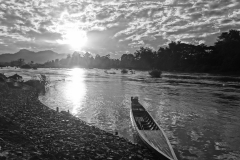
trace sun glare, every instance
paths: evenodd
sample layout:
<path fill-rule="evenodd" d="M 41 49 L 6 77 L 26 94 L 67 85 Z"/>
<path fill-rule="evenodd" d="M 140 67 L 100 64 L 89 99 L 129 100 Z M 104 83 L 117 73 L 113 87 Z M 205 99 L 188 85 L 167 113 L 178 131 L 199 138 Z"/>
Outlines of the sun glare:
<path fill-rule="evenodd" d="M 72 104 L 73 102 L 73 108 L 71 109 L 71 113 L 75 115 L 76 115 L 81 107 L 83 101 L 86 94 L 86 88 L 84 80 L 85 72 L 83 69 L 77 68 L 73 68 L 70 73 L 72 82 L 70 83 L 69 84 L 67 87 L 66 95 L 71 102 Z"/>
<path fill-rule="evenodd" d="M 77 29 L 71 28 L 70 30 L 69 28 L 63 36 L 63 40 L 58 41 L 59 43 L 66 44 L 70 45 L 71 48 L 76 51 L 81 51 L 82 47 L 86 44 L 87 40 L 87 36 L 85 31 Z"/>

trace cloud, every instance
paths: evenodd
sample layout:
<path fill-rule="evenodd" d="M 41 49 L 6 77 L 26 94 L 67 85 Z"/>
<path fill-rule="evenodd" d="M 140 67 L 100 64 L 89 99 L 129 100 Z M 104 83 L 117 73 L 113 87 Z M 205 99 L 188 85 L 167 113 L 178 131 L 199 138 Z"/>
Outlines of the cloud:
<path fill-rule="evenodd" d="M 222 19 L 220 23 L 222 24 L 226 24 L 234 21 L 232 20 L 234 19 Z"/>
<path fill-rule="evenodd" d="M 203 14 L 201 13 L 191 13 L 193 14 L 189 15 L 190 16 L 192 20 L 197 20 L 201 18 L 202 18 Z"/>
<path fill-rule="evenodd" d="M 150 46 L 156 49 L 172 40 L 180 40 L 193 43 L 204 42 L 209 45 L 213 44 L 220 32 L 232 29 L 239 29 L 240 17 L 240 2 L 236 0 L 218 0 L 214 1 L 210 0 L 90 0 L 86 1 L 66 0 L 27 0 L 23 1 L 15 0 L 10 0 L 6 1 L 1 1 L 0 10 L 0 39 L 1 37 L 0 45 L 7 51 L 19 50 L 19 48 L 28 47 L 38 50 L 43 50 L 51 48 L 58 52 L 74 52 L 70 45 L 57 43 L 68 31 L 76 28 L 87 33 L 88 37 L 88 41 L 82 50 L 88 50 L 97 54 L 106 54 L 110 53 L 114 55 L 127 52 L 132 52 L 141 45 Z"/>
<path fill-rule="evenodd" d="M 217 10 L 206 11 L 203 13 L 204 15 L 205 16 L 209 18 L 210 17 L 219 17 L 227 15 L 228 11 L 228 9 L 221 9 Z"/>
<path fill-rule="evenodd" d="M 220 9 L 233 6 L 235 2 L 235 0 L 216 0 L 218 1 L 214 1 L 209 3 L 209 8 L 212 9 Z"/>

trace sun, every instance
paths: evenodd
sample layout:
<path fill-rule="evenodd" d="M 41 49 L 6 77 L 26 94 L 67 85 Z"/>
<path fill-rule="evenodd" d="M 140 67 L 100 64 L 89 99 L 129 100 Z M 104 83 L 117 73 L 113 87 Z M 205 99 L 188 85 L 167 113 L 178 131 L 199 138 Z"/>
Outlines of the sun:
<path fill-rule="evenodd" d="M 87 36 L 85 31 L 78 29 L 71 28 L 71 29 L 66 30 L 63 36 L 62 35 L 63 39 L 63 40 L 57 42 L 64 44 L 66 44 L 70 45 L 71 48 L 76 51 L 80 51 L 85 44 L 86 44 L 87 40 Z"/>
<path fill-rule="evenodd" d="M 72 30 L 68 30 L 65 36 L 66 40 L 66 41 L 73 49 L 77 50 L 81 50 L 81 48 L 86 44 L 87 38 L 86 33 L 85 31 L 74 29 L 70 29 Z"/>

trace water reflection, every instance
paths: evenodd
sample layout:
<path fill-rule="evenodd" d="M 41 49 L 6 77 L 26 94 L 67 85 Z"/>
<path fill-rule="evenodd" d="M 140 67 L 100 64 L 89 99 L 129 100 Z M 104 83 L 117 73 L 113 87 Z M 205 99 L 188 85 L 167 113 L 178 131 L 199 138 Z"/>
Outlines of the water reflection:
<path fill-rule="evenodd" d="M 206 160 L 211 159 L 217 159 L 221 160 L 226 159 L 240 160 L 240 140 L 239 136 L 240 128 L 240 122 L 239 113 L 240 109 L 239 88 L 239 83 L 225 83 L 225 86 L 220 85 L 223 83 L 208 77 L 200 79 L 196 78 L 189 79 L 181 78 L 176 79 L 165 77 L 156 80 L 146 77 L 147 72 L 138 72 L 133 75 L 122 75 L 119 70 L 115 75 L 106 75 L 103 70 L 95 70 L 75 69 L 71 70 L 62 70 L 67 81 L 57 83 L 55 89 L 51 87 L 42 100 L 49 106 L 53 108 L 59 107 L 62 111 L 69 109 L 73 114 L 85 121 L 107 131 L 118 131 L 119 135 L 133 141 L 133 131 L 129 115 L 130 101 L 130 96 L 138 96 L 140 101 L 157 121 L 166 133 L 179 159 L 197 160 L 198 159 Z M 176 75 L 168 73 L 174 77 Z M 52 77 L 56 77 L 55 73 Z"/>
<path fill-rule="evenodd" d="M 70 112 L 74 115 L 75 115 L 81 110 L 82 104 L 84 100 L 86 93 L 85 76 L 85 69 L 75 68 L 70 71 L 70 78 L 71 82 L 66 84 L 66 90 L 65 95 L 67 100 L 71 102 L 73 104 Z"/>

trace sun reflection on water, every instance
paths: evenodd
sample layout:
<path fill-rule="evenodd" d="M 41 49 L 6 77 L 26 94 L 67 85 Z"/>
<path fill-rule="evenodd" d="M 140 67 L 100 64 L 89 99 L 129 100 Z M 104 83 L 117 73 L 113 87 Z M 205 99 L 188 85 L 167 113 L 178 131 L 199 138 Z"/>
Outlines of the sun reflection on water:
<path fill-rule="evenodd" d="M 75 68 L 70 71 L 70 78 L 71 82 L 69 82 L 66 88 L 67 89 L 65 93 L 67 98 L 73 105 L 70 111 L 73 115 L 75 115 L 77 114 L 79 110 L 81 110 L 83 102 L 85 98 L 86 92 L 85 77 L 85 69 Z"/>

